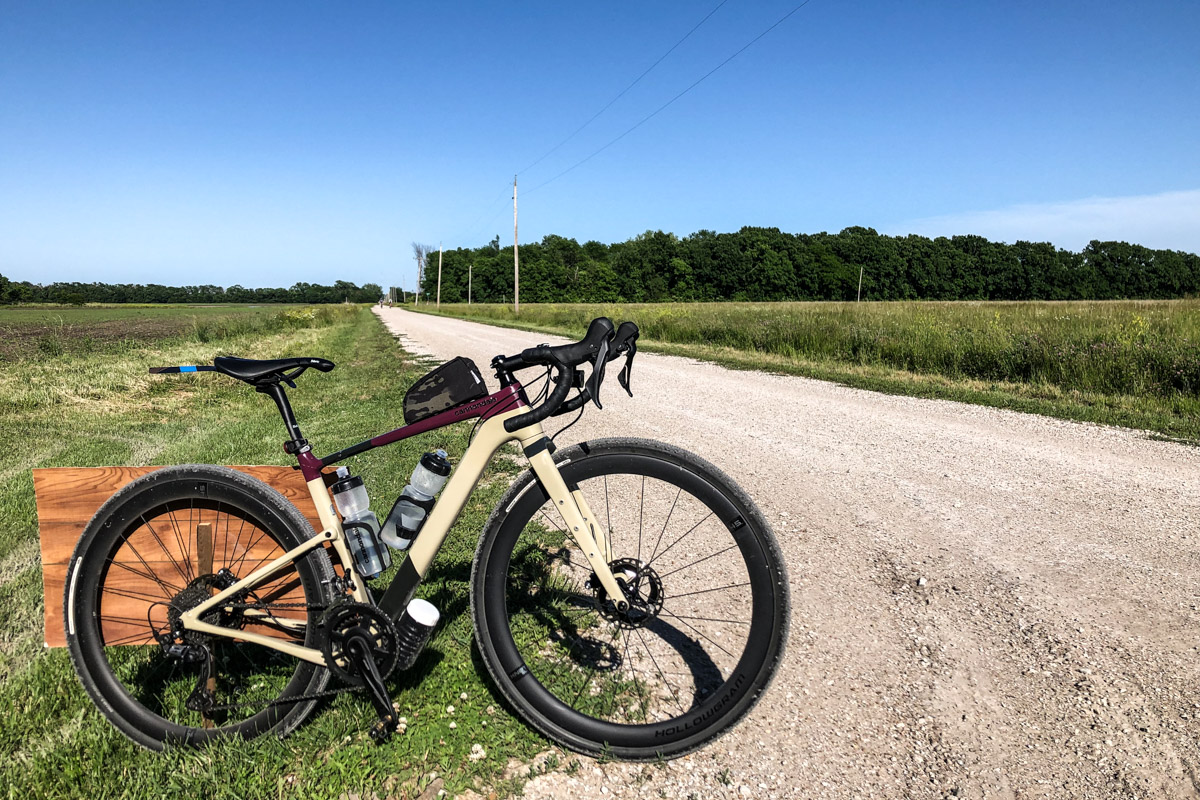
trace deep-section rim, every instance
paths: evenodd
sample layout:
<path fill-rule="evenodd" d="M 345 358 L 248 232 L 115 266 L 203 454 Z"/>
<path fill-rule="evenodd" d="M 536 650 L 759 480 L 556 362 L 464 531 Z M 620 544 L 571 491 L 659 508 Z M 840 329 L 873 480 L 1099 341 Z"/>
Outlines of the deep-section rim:
<path fill-rule="evenodd" d="M 72 662 L 86 690 L 106 717 L 127 737 L 142 746 L 155 750 L 171 745 L 199 745 L 219 737 L 236 736 L 250 738 L 274 729 L 283 736 L 299 725 L 315 706 L 316 700 L 293 704 L 273 705 L 233 725 L 210 729 L 186 726 L 160 716 L 137 701 L 113 673 L 100 641 L 101 635 L 94 615 L 105 572 L 108 554 L 123 540 L 127 522 L 148 510 L 195 494 L 196 481 L 206 482 L 208 497 L 221 496 L 226 506 L 251 514 L 286 553 L 314 534 L 310 523 L 276 490 L 250 475 L 228 468 L 209 465 L 184 465 L 156 470 L 133 481 L 103 504 L 89 523 L 74 552 L 64 595 L 65 626 Z M 324 550 L 318 549 L 296 562 L 308 603 L 326 603 L 332 567 Z M 301 660 L 282 694 L 319 692 L 329 683 L 328 670 Z M 257 509 L 247 509 L 241 504 L 257 505 Z M 308 631 L 310 645 L 316 630 Z"/>
<path fill-rule="evenodd" d="M 661 462 L 664 474 L 671 473 L 675 480 L 709 488 L 725 506 L 721 519 L 727 523 L 736 515 L 746 521 L 741 533 L 730 530 L 745 560 L 748 573 L 756 577 L 754 618 L 771 615 L 764 623 L 769 631 L 758 643 L 747 637 L 746 651 L 712 700 L 686 713 L 689 719 L 715 705 L 717 709 L 695 726 L 670 725 L 674 720 L 642 725 L 621 725 L 588 717 L 542 697 L 534 686 L 552 697 L 530 674 L 515 680 L 509 676 L 521 659 L 507 626 L 503 600 L 508 554 L 497 557 L 497 546 L 512 548 L 528 518 L 549 498 L 531 473 L 526 473 L 509 489 L 490 519 L 478 549 L 472 580 L 473 617 L 484 660 L 502 694 L 530 724 L 554 740 L 586 753 L 604 752 L 634 760 L 681 756 L 721 735 L 745 716 L 756 703 L 776 673 L 787 637 L 789 607 L 786 571 L 771 529 L 749 497 L 717 468 L 697 456 L 667 444 L 648 440 L 619 438 L 590 441 L 558 452 L 555 458 L 568 484 L 602 473 L 605 466 L 620 458 Z M 752 673 L 734 690 L 723 691 L 745 663 L 752 648 L 758 651 Z"/>

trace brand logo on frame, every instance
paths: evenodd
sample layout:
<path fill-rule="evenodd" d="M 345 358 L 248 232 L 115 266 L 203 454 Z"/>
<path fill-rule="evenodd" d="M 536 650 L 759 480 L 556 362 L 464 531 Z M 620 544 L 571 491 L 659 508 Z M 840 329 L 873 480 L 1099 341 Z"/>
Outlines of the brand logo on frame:
<path fill-rule="evenodd" d="M 496 398 L 492 397 L 489 397 L 474 403 L 456 410 L 454 415 L 457 416 L 485 407 L 496 402 Z"/>

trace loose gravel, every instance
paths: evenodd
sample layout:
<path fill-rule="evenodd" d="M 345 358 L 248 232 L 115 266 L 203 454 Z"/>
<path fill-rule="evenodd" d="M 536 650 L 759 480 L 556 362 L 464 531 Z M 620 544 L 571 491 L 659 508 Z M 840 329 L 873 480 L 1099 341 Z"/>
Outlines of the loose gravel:
<path fill-rule="evenodd" d="M 1150 439 L 1143 433 L 948 402 L 888 396 L 806 379 L 730 370 L 684 358 L 639 354 L 629 399 L 610 378 L 603 393 L 604 411 L 589 410 L 564 441 L 622 434 L 659 439 L 693 450 L 737 479 L 766 513 L 783 548 L 792 583 L 791 642 L 782 668 L 766 697 L 743 723 L 713 745 L 665 765 L 600 764 L 586 760 L 528 782 L 526 797 L 815 798 L 1109 798 L 1200 797 L 1200 601 L 1196 577 L 1200 563 L 1200 449 Z M 490 357 L 558 338 L 385 308 L 378 312 L 406 349 L 445 358 L 465 354 L 486 371 Z"/>

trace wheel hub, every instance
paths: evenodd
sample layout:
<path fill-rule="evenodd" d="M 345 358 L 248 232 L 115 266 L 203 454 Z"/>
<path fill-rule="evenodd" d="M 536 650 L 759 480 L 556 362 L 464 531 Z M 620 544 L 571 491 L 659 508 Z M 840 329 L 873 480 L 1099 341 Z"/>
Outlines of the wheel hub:
<path fill-rule="evenodd" d="M 193 580 L 167 603 L 167 618 L 169 630 L 158 635 L 159 643 L 167 654 L 188 661 L 198 660 L 211 641 L 211 637 L 203 633 L 185 628 L 182 619 L 183 614 L 195 608 L 237 581 L 226 569 L 217 574 L 203 575 Z M 202 622 L 223 627 L 241 627 L 240 614 L 237 610 L 229 611 L 214 606 L 199 617 Z"/>
<path fill-rule="evenodd" d="M 627 606 L 614 602 L 594 574 L 590 582 L 595 593 L 597 606 L 603 616 L 624 628 L 630 629 L 644 627 L 659 616 L 663 606 L 664 594 L 661 580 L 653 568 L 637 559 L 624 558 L 610 562 L 609 567 L 628 602 Z"/>

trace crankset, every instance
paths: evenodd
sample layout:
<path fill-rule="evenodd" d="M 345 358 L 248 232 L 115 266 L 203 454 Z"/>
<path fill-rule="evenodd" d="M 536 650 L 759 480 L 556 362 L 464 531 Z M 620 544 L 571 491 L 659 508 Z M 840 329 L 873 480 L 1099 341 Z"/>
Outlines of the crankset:
<path fill-rule="evenodd" d="M 384 681 L 396 666 L 399 655 L 397 631 L 392 621 L 373 606 L 351 601 L 346 601 L 332 606 L 321 619 L 321 650 L 329 669 L 343 681 L 353 686 L 366 689 L 379 718 L 370 731 L 371 738 L 380 743 L 386 740 L 398 725 L 398 716 L 388 695 Z"/>

